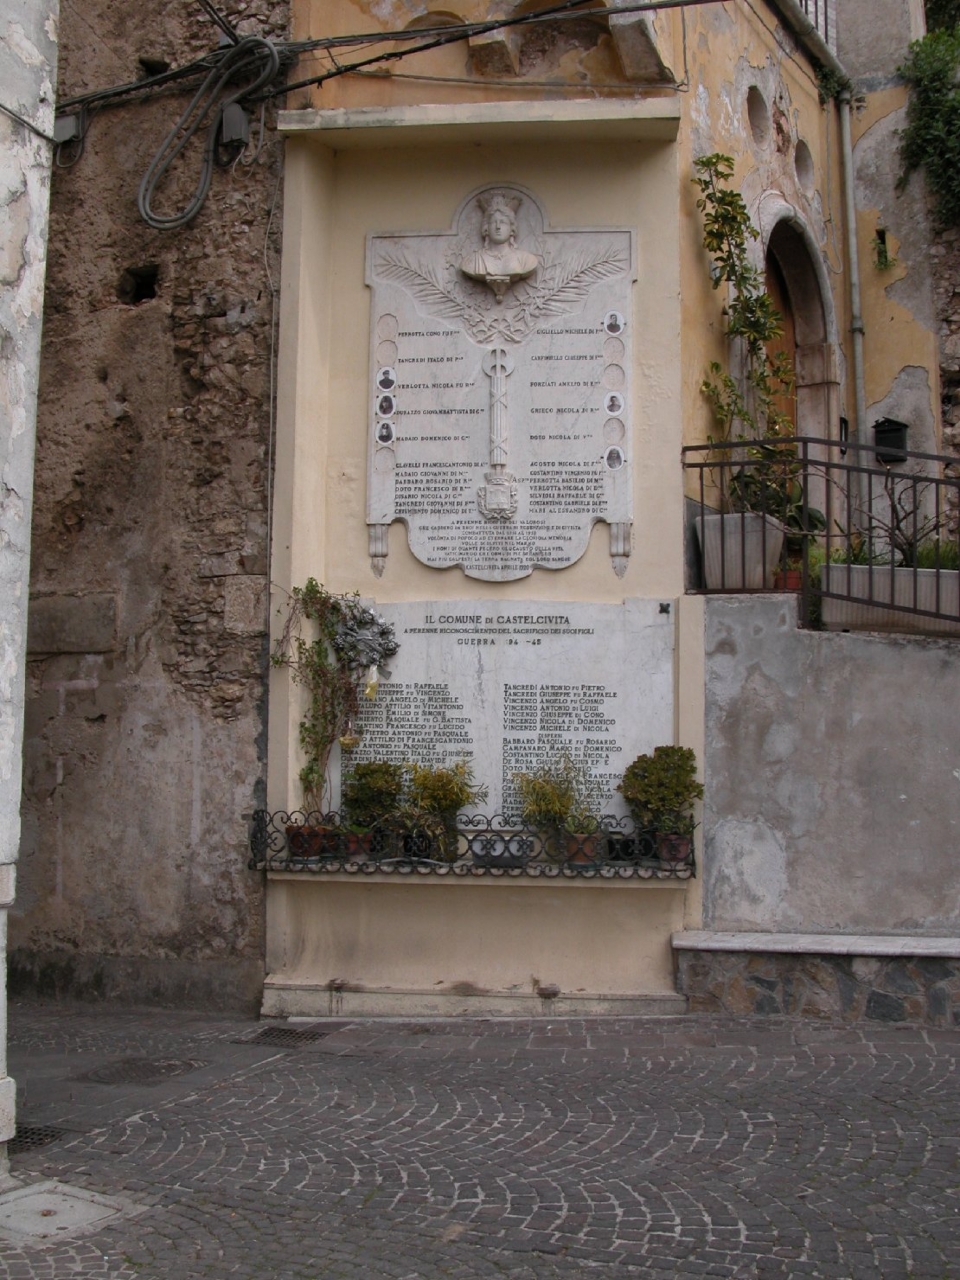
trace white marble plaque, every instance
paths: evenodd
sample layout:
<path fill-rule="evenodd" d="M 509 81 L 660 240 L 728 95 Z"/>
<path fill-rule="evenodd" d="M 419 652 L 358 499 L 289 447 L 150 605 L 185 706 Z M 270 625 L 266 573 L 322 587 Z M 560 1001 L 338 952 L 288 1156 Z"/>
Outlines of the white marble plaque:
<path fill-rule="evenodd" d="M 385 760 L 450 766 L 462 757 L 473 762 L 477 780 L 490 786 L 485 812 L 517 812 L 513 775 L 565 754 L 586 764 L 606 799 L 606 812 L 626 812 L 615 786 L 635 755 L 674 740 L 674 615 L 670 602 L 628 600 L 622 605 L 530 602 L 442 601 L 375 606 L 394 625 L 401 649 L 391 661 L 391 679 L 381 681 L 376 699 L 363 707 L 360 742 L 348 761 Z"/>
<path fill-rule="evenodd" d="M 462 567 L 467 576 L 492 581 L 516 580 L 538 568 L 561 569 L 583 556 L 595 521 L 611 524 L 615 568 L 621 573 L 630 548 L 631 495 L 630 456 L 631 287 L 635 272 L 632 233 L 625 229 L 549 230 L 535 196 L 517 186 L 497 185 L 469 195 L 457 213 L 452 231 L 438 234 L 371 235 L 367 247 L 367 281 L 372 291 L 369 414 L 368 521 L 375 567 L 381 572 L 386 552 L 385 528 L 396 519 L 405 522 L 412 553 L 432 568 Z"/>

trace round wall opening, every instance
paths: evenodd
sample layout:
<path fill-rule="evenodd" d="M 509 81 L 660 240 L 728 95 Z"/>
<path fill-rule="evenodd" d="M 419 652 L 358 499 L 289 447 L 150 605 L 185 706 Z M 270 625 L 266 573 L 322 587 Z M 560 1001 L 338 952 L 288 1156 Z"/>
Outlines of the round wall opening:
<path fill-rule="evenodd" d="M 750 127 L 754 141 L 759 146 L 765 146 L 769 139 L 771 131 L 771 116 L 766 100 L 758 87 L 754 85 L 747 90 L 747 111 Z"/>
<path fill-rule="evenodd" d="M 796 145 L 794 159 L 796 176 L 801 189 L 808 197 L 812 195 L 815 187 L 815 175 L 813 157 L 807 144 L 801 138 Z"/>

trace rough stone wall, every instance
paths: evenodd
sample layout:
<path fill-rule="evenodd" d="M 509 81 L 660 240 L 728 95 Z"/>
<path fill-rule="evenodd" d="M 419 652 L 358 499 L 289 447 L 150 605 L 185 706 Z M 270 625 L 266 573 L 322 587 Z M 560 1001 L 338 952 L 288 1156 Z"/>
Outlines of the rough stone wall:
<path fill-rule="evenodd" d="M 154 231 L 137 216 L 136 195 L 141 175 L 189 99 L 178 91 L 93 114 L 80 159 L 55 171 L 38 432 L 21 890 L 11 936 L 13 980 L 50 990 L 106 993 L 133 999 L 203 1000 L 233 1007 L 255 1005 L 262 973 L 262 885 L 245 867 L 246 821 L 261 787 L 266 656 L 267 506 L 274 287 L 278 281 L 281 147 L 270 110 L 261 154 L 215 172 L 206 205 L 187 229 Z M 176 66 L 218 46 L 218 32 L 198 5 L 142 6 L 127 0 L 96 0 L 63 14 L 59 99 L 143 77 L 142 59 L 161 59 Z M 263 0 L 237 0 L 222 10 L 243 32 L 285 38 L 288 7 Z M 181 206 L 198 181 L 199 141 L 157 199 L 164 213 Z"/>
<path fill-rule="evenodd" d="M 960 961 L 950 958 L 854 956 L 687 951 L 677 953 L 677 990 L 688 998 L 689 1011 L 732 1015 L 782 1015 L 848 1022 L 907 1022 L 954 1028 L 960 1025 Z"/>

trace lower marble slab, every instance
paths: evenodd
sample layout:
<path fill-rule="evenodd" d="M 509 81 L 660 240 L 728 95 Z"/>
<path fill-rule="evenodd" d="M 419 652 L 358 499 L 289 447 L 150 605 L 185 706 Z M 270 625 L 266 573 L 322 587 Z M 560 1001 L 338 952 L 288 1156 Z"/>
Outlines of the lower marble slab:
<path fill-rule="evenodd" d="M 448 766 L 463 758 L 472 763 L 476 779 L 489 787 L 484 812 L 518 812 L 514 775 L 565 755 L 583 764 L 595 783 L 602 810 L 619 814 L 626 812 L 615 787 L 635 755 L 673 741 L 675 613 L 672 600 L 628 599 L 622 604 L 474 599 L 375 605 L 394 627 L 400 647 L 374 700 L 364 704 L 359 725 L 360 743 L 341 763 L 345 769 L 358 762 L 375 760 Z"/>

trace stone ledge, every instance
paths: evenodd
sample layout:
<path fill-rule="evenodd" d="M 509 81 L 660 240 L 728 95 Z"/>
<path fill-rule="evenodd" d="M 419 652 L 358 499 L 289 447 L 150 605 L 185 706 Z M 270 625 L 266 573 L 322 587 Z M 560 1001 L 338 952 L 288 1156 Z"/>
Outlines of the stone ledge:
<path fill-rule="evenodd" d="M 960 958 L 960 937 L 925 937 L 906 935 L 850 935 L 787 933 L 684 931 L 672 935 L 671 942 L 675 951 L 770 953 L 806 955 L 825 955 Z"/>
<path fill-rule="evenodd" d="M 491 887 L 501 890 L 507 886 L 517 888 L 557 888 L 565 891 L 577 889 L 656 890 L 685 890 L 693 877 L 682 878 L 672 875 L 663 879 L 635 877 L 623 878 L 612 875 L 533 876 L 521 874 L 510 874 L 510 869 L 484 869 L 489 873 L 480 875 L 459 875 L 428 869 L 418 872 L 415 868 L 408 872 L 359 871 L 355 872 L 298 870 L 294 871 L 267 870 L 268 882 L 290 881 L 304 883 L 329 883 L 362 885 L 383 884 L 396 886 L 415 885 L 425 887 Z"/>
<path fill-rule="evenodd" d="M 664 141 L 676 138 L 681 110 L 676 93 L 660 97 L 537 102 L 499 102 L 468 104 L 432 104 L 412 106 L 306 109 L 281 111 L 278 122 L 279 131 L 290 136 L 307 136 L 337 149 L 350 148 L 503 141 L 529 142 L 613 139 L 620 141 Z"/>

